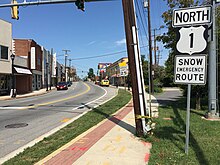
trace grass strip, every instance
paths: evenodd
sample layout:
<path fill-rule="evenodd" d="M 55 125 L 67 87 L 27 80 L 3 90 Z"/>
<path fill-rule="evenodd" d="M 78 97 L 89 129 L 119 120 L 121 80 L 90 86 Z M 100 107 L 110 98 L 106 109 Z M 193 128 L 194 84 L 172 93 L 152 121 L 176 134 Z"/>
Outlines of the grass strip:
<path fill-rule="evenodd" d="M 208 121 L 201 118 L 207 111 L 203 111 L 191 110 L 190 119 L 190 129 L 189 146 L 189 150 L 188 157 L 185 153 L 185 144 L 186 110 L 186 106 L 185 97 L 176 102 L 172 102 L 170 105 L 163 107 L 159 107 L 159 118 L 155 119 L 156 123 L 156 128 L 152 136 L 146 137 L 145 141 L 150 141 L 152 144 L 151 155 L 149 165 L 165 165 L 163 164 L 182 165 L 188 164 L 197 165 L 220 165 L 220 154 L 219 150 L 220 146 L 220 139 L 219 141 L 220 133 L 219 129 L 220 127 L 220 121 Z"/>
<path fill-rule="evenodd" d="M 70 141 L 75 138 L 79 135 L 86 131 L 90 128 L 96 125 L 103 120 L 107 118 L 124 106 L 129 102 L 131 98 L 131 94 L 125 90 L 119 89 L 118 95 L 106 103 L 90 111 L 70 124 L 65 127 L 54 134 L 46 138 L 38 143 L 32 147 L 25 149 L 24 151 L 13 158 L 4 163 L 3 165 L 31 165 L 39 161 L 47 156 Z"/>

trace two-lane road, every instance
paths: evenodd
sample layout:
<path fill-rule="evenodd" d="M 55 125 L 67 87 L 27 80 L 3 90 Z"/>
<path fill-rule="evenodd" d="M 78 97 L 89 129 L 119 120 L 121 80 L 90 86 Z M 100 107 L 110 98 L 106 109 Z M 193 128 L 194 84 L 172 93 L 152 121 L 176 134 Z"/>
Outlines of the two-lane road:
<path fill-rule="evenodd" d="M 55 90 L 49 93 L 43 95 L 4 101 L 0 101 L 0 156 L 1 158 L 15 150 L 23 146 L 54 129 L 69 122 L 70 120 L 83 113 L 89 110 L 86 105 L 95 101 L 101 100 L 102 102 L 107 99 L 115 95 L 117 89 L 111 88 L 102 88 L 93 84 L 89 83 L 80 82 L 76 82 L 67 90 L 57 91 Z"/>

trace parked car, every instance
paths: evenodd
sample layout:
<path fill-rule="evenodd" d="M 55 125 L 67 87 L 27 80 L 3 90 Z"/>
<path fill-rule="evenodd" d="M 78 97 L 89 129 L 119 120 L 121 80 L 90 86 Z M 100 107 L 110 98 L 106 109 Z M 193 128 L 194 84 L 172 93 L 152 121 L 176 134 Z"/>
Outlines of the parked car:
<path fill-rule="evenodd" d="M 68 88 L 68 84 L 65 82 L 58 82 L 57 86 L 57 90 L 67 90 Z"/>
<path fill-rule="evenodd" d="M 103 86 L 109 86 L 109 80 L 105 79 L 101 80 L 101 81 L 100 85 Z"/>

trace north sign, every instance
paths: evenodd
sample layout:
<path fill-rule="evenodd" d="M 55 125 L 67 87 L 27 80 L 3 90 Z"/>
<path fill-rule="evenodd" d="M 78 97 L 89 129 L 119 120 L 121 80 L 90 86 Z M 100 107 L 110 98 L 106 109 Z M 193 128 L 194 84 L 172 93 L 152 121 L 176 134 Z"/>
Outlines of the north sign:
<path fill-rule="evenodd" d="M 191 55 L 193 56 L 185 55 L 176 55 L 175 58 L 175 68 L 174 73 L 175 71 L 174 79 L 174 83 L 179 84 L 193 84 L 204 85 L 206 82 L 206 72 L 207 60 L 206 55 Z"/>
<path fill-rule="evenodd" d="M 211 24 L 211 15 L 212 13 L 211 8 L 212 10 L 211 6 L 206 6 L 202 7 L 188 8 L 177 9 L 173 11 L 173 17 L 172 26 L 175 27 L 192 26 L 196 25 L 200 25 Z"/>

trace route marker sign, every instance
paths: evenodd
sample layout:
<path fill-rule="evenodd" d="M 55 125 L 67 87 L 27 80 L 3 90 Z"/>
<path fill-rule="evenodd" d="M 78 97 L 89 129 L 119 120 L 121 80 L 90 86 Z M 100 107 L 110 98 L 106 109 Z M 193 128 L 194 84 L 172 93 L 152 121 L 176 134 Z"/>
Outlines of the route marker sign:
<path fill-rule="evenodd" d="M 179 40 L 176 46 L 178 53 L 186 53 L 190 55 L 175 55 L 175 76 L 174 83 L 181 84 L 188 84 L 187 95 L 187 100 L 186 135 L 185 152 L 188 156 L 189 136 L 190 114 L 190 106 L 191 88 L 191 84 L 200 84 L 204 85 L 206 82 L 206 72 L 207 60 L 206 55 L 191 55 L 197 53 L 203 53 L 207 46 L 207 38 L 203 36 L 206 30 L 207 32 L 207 26 L 204 31 L 204 26 L 194 27 L 200 25 L 211 25 L 211 15 L 213 15 L 211 6 L 198 6 L 200 7 L 188 8 L 178 9 L 173 11 L 173 15 L 172 24 L 173 27 L 182 27 L 176 35 L 180 34 Z M 186 27 L 190 27 L 187 29 Z"/>
<path fill-rule="evenodd" d="M 196 25 L 200 25 L 211 24 L 211 15 L 212 13 L 211 8 L 212 10 L 211 6 L 202 6 L 204 7 L 198 6 L 200 7 L 187 8 L 177 9 L 173 11 L 173 17 L 172 26 L 175 27 L 192 26 Z"/>
<path fill-rule="evenodd" d="M 201 55 L 191 55 L 193 56 L 185 55 L 181 55 L 175 56 L 175 67 L 174 83 L 179 84 L 191 84 L 204 85 L 206 82 L 207 57 L 208 56 L 203 54 Z"/>
<path fill-rule="evenodd" d="M 184 54 L 186 53 L 191 55 L 194 53 L 206 53 L 205 51 L 207 47 L 208 31 L 208 27 L 206 26 L 200 26 L 198 27 L 192 27 L 184 28 L 184 27 L 179 30 L 179 33 L 177 33 L 177 37 L 178 41 L 176 46 L 177 52 L 178 54 L 182 53 Z"/>

